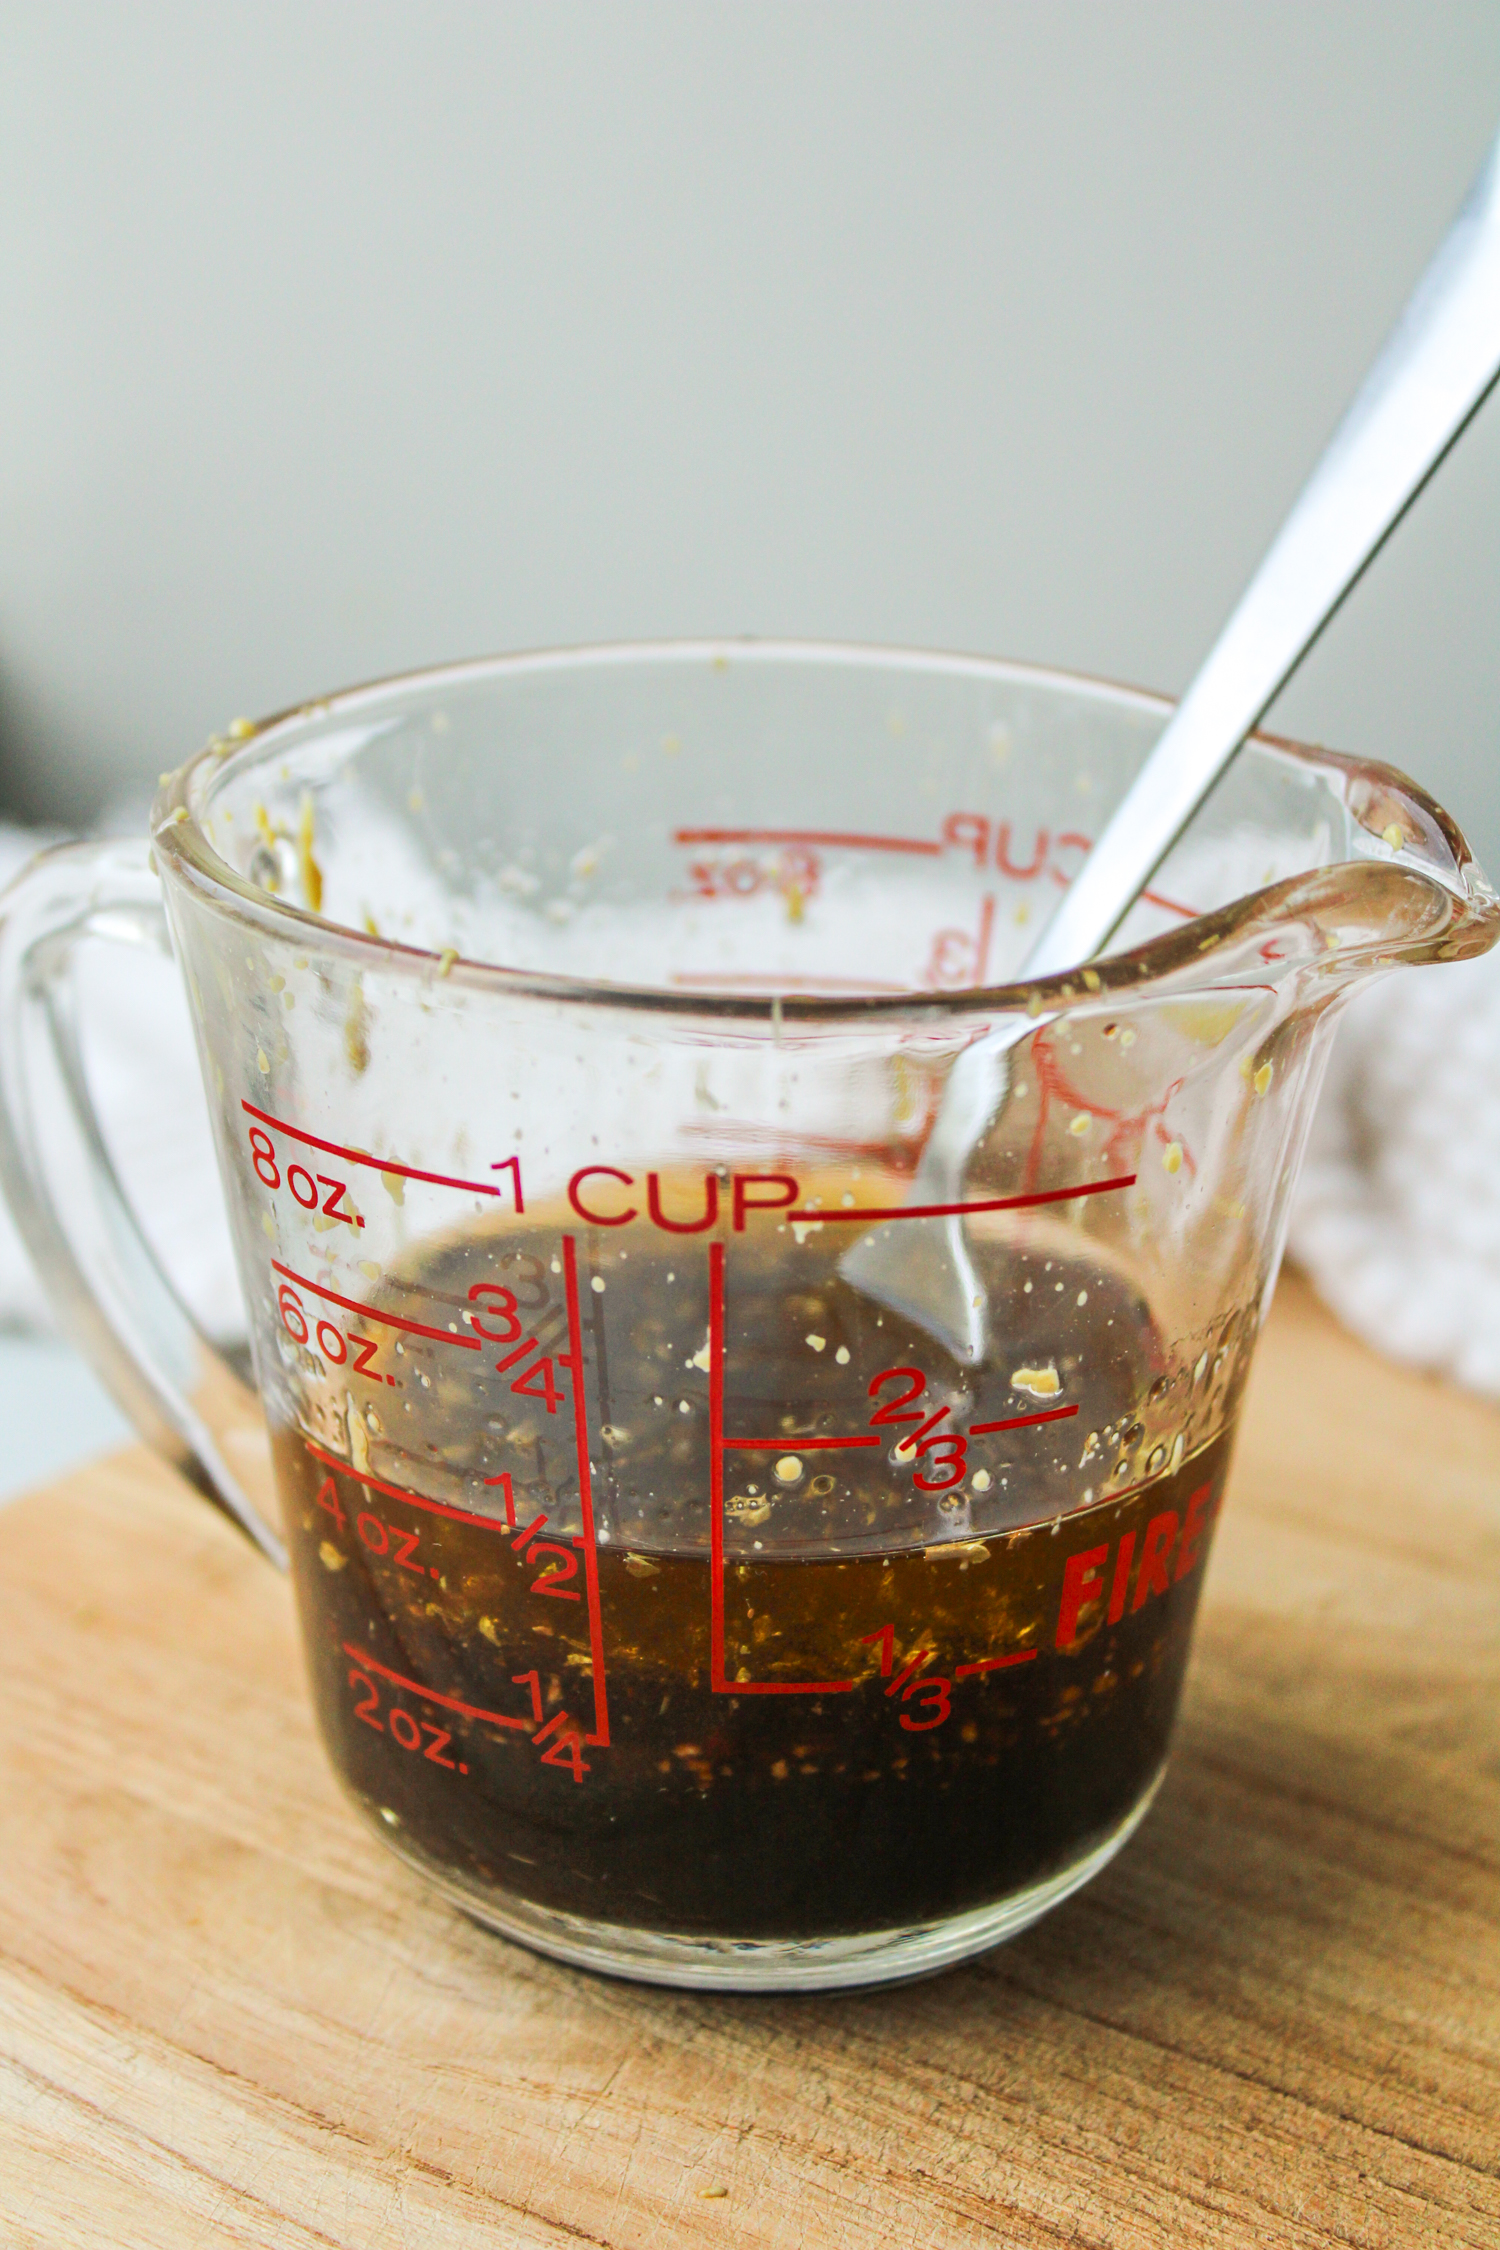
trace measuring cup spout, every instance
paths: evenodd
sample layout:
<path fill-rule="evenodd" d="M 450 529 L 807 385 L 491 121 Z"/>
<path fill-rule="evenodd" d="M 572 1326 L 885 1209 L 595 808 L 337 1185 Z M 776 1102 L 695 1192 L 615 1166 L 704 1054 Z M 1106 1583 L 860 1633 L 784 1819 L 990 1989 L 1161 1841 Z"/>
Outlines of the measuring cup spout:
<path fill-rule="evenodd" d="M 1337 1009 L 1357 982 L 1395 967 L 1462 958 L 1495 942 L 1497 901 L 1452 822 L 1430 799 L 1390 768 L 1333 761 L 1345 799 L 1347 856 L 1234 898 L 1167 934 L 1082 970 L 988 998 L 1007 1011 L 998 1024 L 986 1023 L 952 1064 L 918 1161 L 903 1224 L 885 1222 L 862 1235 L 840 1261 L 840 1274 L 852 1287 L 920 1328 L 966 1369 L 982 1364 L 995 1344 L 992 1314 L 972 1256 L 970 1233 L 998 1152 L 1017 1141 L 1006 1120 L 1026 1048 L 1049 1055 L 1062 1025 L 1075 1054 L 1085 1030 L 1128 1004 L 1131 1018 L 1112 1027 L 1123 1052 L 1152 1028 L 1158 1047 L 1168 1026 L 1195 1026 L 1192 1037 L 1213 1047 L 1233 1023 L 1256 1026 L 1256 1046 L 1240 1056 L 1248 1085 L 1263 1095 L 1281 1070 L 1278 1109 L 1291 1099 L 1288 1123 L 1300 1147 Z M 1026 1175 L 1036 1177 L 1077 1134 L 1088 1145 L 1130 1148 L 1139 1162 L 1147 1100 L 1131 1129 L 1131 1099 L 1065 1111 L 1061 1077 L 1053 1104 L 1024 1143 Z M 1189 840 L 1170 891 L 1193 895 L 1265 846 L 1267 837 L 1250 829 L 1227 851 L 1210 837 Z M 1180 1161 L 1173 1106 L 1198 1071 L 1187 1053 L 1173 1093 L 1156 1105 L 1157 1153 Z M 1280 744 L 1282 754 L 1307 764 L 1312 755 Z"/>

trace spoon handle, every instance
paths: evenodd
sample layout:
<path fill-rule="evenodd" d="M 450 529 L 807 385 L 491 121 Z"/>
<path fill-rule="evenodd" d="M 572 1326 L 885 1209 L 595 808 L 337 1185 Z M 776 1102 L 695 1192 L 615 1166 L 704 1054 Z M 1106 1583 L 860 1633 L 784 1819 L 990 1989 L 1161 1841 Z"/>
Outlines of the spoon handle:
<path fill-rule="evenodd" d="M 1025 974 L 1055 974 L 1101 951 L 1244 740 L 1500 376 L 1500 143 L 1497 139 L 1461 210 L 1190 689 L 1025 963 Z"/>

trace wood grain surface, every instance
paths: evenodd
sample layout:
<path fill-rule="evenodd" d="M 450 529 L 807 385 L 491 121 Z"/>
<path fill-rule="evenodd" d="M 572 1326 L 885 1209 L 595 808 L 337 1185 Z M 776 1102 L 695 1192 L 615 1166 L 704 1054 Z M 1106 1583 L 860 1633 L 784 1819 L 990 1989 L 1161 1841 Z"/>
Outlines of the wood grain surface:
<path fill-rule="evenodd" d="M 535 1958 L 469 1926 L 378 1850 L 339 1799 L 312 1731 L 286 1587 L 143 1452 L 118 1455 L 0 1516 L 0 2241 L 8 2246 L 415 2246 L 732 2244 L 865 2246 L 1500 2245 L 1500 1415 L 1437 1384 L 1393 1370 L 1347 1339 L 1289 1278 L 1262 1346 L 1169 1780 L 1139 1838 L 1092 1887 L 1008 1947 L 934 1981 L 877 1995 L 760 2000 L 692 1996 L 594 1979 Z"/>

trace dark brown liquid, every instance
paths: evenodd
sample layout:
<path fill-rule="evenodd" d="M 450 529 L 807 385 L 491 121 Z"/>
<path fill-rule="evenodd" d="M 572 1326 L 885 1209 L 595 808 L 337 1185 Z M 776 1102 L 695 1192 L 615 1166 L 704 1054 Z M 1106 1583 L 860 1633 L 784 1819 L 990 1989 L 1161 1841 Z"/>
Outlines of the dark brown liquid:
<path fill-rule="evenodd" d="M 1095 1273 L 1079 1306 L 1080 1267 L 993 1247 L 980 1255 L 1001 1338 L 993 1366 L 964 1374 L 924 1335 L 844 1287 L 827 1235 L 797 1262 L 776 1233 L 728 1244 L 723 1409 L 725 1436 L 770 1442 L 724 1452 L 721 1681 L 715 1686 L 706 1244 L 579 1234 L 577 1312 L 586 1384 L 598 1602 L 591 1601 L 574 1433 L 569 1324 L 559 1235 L 513 1229 L 442 1243 L 382 1287 L 379 1302 L 432 1326 L 467 1320 L 478 1283 L 484 1324 L 537 1336 L 534 1351 L 500 1373 L 509 1337 L 477 1354 L 406 1336 L 382 1392 L 349 1384 L 371 1438 L 367 1476 L 349 1467 L 348 1417 L 278 1439 L 278 1465 L 320 1718 L 336 1768 L 403 1850 L 465 1887 L 599 1920 L 694 1936 L 787 1940 L 888 1929 L 973 1911 L 1046 1879 L 1107 1838 L 1149 1788 L 1166 1752 L 1229 1447 L 1228 1426 L 1131 1488 L 1136 1409 L 1160 1366 L 1145 1311 L 1121 1285 Z M 925 1379 L 914 1413 L 946 1412 L 940 1433 L 1077 1404 L 1074 1418 L 966 1439 L 962 1483 L 924 1494 L 896 1447 L 914 1426 L 869 1420 L 912 1390 L 912 1375 L 869 1386 L 898 1367 Z M 1059 1392 L 1017 1390 L 1014 1372 L 1052 1366 Z M 941 1486 L 958 1459 L 933 1446 L 916 1466 Z M 1080 1508 L 1080 1457 L 1098 1457 L 1099 1496 Z M 874 1435 L 864 1447 L 817 1449 L 815 1436 Z M 515 1391 L 545 1344 L 554 1369 Z"/>

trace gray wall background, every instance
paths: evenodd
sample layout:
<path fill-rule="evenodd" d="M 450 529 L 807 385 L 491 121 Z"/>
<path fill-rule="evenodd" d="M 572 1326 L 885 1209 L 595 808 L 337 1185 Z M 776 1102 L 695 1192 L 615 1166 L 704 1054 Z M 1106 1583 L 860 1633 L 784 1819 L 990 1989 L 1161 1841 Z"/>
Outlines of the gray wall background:
<path fill-rule="evenodd" d="M 484 650 L 619 636 L 752 631 L 899 640 L 1026 655 L 1171 688 L 1184 686 L 1459 200 L 1500 117 L 1500 13 L 1491 0 L 965 0 L 547 1 L 360 0 L 3 1 L 0 5 L 0 801 L 12 811 L 81 823 L 140 789 L 217 725 L 369 674 Z M 1278 710 L 1285 728 L 1394 759 L 1438 792 L 1500 871 L 1500 404 L 1492 402 Z"/>

